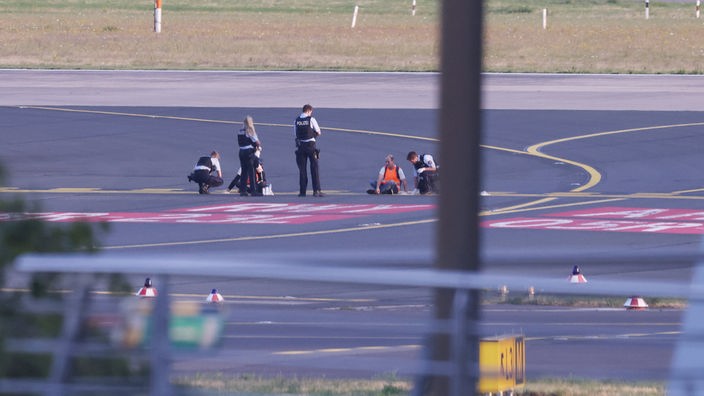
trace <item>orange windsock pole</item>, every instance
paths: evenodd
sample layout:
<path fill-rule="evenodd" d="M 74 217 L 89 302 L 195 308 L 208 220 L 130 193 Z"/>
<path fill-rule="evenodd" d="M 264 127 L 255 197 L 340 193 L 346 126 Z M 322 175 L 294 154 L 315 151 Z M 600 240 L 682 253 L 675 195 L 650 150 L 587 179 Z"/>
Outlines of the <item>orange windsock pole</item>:
<path fill-rule="evenodd" d="M 162 0 L 155 0 L 154 19 L 154 32 L 159 33 L 161 32 L 161 27 L 162 5 Z"/>

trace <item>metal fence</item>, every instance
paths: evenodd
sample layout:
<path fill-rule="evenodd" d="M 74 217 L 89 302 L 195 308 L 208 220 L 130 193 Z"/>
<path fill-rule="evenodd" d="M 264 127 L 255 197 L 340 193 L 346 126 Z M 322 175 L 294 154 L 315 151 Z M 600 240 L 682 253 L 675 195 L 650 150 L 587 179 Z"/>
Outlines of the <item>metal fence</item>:
<path fill-rule="evenodd" d="M 170 310 L 169 278 L 177 276 L 195 276 L 204 275 L 231 278 L 256 278 L 277 280 L 426 288 L 455 291 L 452 319 L 428 323 L 425 329 L 429 336 L 424 348 L 429 349 L 433 334 L 448 334 L 454 350 L 465 350 L 468 335 L 478 336 L 478 323 L 467 322 L 463 314 L 470 299 L 469 291 L 493 289 L 499 284 L 518 290 L 530 285 L 550 294 L 575 294 L 575 288 L 563 278 L 528 277 L 497 273 L 474 273 L 462 271 L 398 268 L 356 268 L 340 265 L 360 260 L 345 254 L 319 257 L 317 262 L 306 265 L 292 264 L 283 264 L 282 257 L 258 258 L 256 266 L 247 260 L 209 260 L 207 265 L 193 265 L 196 259 L 187 257 L 117 257 L 94 255 L 27 255 L 18 260 L 16 270 L 24 272 L 55 272 L 81 274 L 75 288 L 65 304 L 65 318 L 60 338 L 53 340 L 34 340 L 15 345 L 14 350 L 51 351 L 54 355 L 50 378 L 39 381 L 1 380 L 0 389 L 12 392 L 13 390 L 34 391 L 48 395 L 62 395 L 75 394 L 79 391 L 111 392 L 138 391 L 138 387 L 122 384 L 84 384 L 67 381 L 68 363 L 73 355 L 106 353 L 110 346 L 80 345 L 76 342 L 77 327 L 82 312 L 86 311 L 90 281 L 87 274 L 114 273 L 144 275 L 146 267 L 160 288 L 154 303 L 154 324 L 147 357 L 151 372 L 149 383 L 143 384 L 142 392 L 154 395 L 171 395 L 175 392 L 170 383 L 172 362 L 186 356 L 172 349 L 167 336 Z M 604 280 L 579 287 L 579 295 L 640 295 L 689 299 L 690 307 L 687 313 L 682 340 L 676 348 L 670 390 L 672 395 L 694 395 L 704 393 L 704 381 L 699 374 L 704 366 L 704 339 L 701 335 L 704 331 L 704 271 L 697 265 L 693 284 L 686 288 L 682 284 L 648 281 L 625 282 Z M 467 387 L 475 385 L 467 381 L 468 360 L 459 354 L 444 362 L 431 360 L 426 353 L 418 366 L 415 394 L 422 394 L 424 379 L 437 375 L 450 378 L 451 395 L 471 394 Z M 702 255 L 674 253 L 650 254 L 588 254 L 579 256 L 579 263 L 694 263 L 702 260 Z M 528 265 L 534 263 L 559 265 L 567 260 L 574 262 L 576 257 L 557 254 L 534 254 L 520 257 L 512 255 L 485 257 L 485 269 L 508 263 Z M 413 266 L 431 268 L 433 263 L 422 259 Z"/>

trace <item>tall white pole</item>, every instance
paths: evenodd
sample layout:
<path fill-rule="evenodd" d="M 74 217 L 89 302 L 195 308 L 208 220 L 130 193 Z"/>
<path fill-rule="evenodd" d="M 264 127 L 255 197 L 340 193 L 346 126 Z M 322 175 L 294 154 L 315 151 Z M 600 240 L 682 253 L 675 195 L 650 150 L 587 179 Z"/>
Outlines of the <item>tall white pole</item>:
<path fill-rule="evenodd" d="M 359 7 L 360 6 L 356 5 L 355 6 L 352 19 L 351 28 L 355 28 L 356 24 L 357 17 L 358 15 Z"/>
<path fill-rule="evenodd" d="M 416 0 L 413 0 L 412 3 L 412 16 L 415 16 L 416 14 Z"/>
<path fill-rule="evenodd" d="M 154 19 L 154 32 L 159 33 L 161 32 L 161 28 L 162 6 L 162 0 L 155 0 Z"/>
<path fill-rule="evenodd" d="M 699 19 L 700 17 L 700 0 L 696 0 L 696 18 Z"/>
<path fill-rule="evenodd" d="M 542 11 L 542 26 L 544 30 L 547 29 L 547 8 L 544 8 Z"/>
<path fill-rule="evenodd" d="M 649 0 L 645 0 L 645 19 L 649 19 Z"/>

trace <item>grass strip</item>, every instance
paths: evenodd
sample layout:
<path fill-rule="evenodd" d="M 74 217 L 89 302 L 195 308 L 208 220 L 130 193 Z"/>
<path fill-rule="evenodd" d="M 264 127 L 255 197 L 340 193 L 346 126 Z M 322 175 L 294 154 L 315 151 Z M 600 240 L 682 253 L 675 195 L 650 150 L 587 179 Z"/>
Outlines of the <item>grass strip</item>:
<path fill-rule="evenodd" d="M 98 1 L 94 0 L 40 1 L 8 0 L 0 3 L 3 22 L 0 26 L 0 67 L 121 69 L 353 70 L 437 70 L 437 17 L 434 0 L 420 6 L 417 17 L 411 16 L 410 1 L 363 0 L 358 3 L 361 7 L 355 30 L 350 27 L 353 8 L 348 0 L 274 0 L 260 1 L 238 0 L 211 0 L 200 2 L 181 0 L 165 0 L 162 13 L 162 33 L 153 33 L 153 3 L 147 1 L 137 3 L 125 0 Z"/>
<path fill-rule="evenodd" d="M 490 291 L 485 291 L 482 303 L 487 304 L 533 305 L 538 306 L 548 306 L 582 308 L 624 308 L 624 304 L 628 296 L 618 297 L 603 297 L 577 294 L 565 295 L 546 294 L 538 293 L 531 296 L 527 292 L 517 296 L 515 292 L 504 295 L 498 292 Z M 650 309 L 674 309 L 681 310 L 687 308 L 687 301 L 682 299 L 666 298 L 650 298 L 646 297 L 645 300 Z"/>
<path fill-rule="evenodd" d="M 180 377 L 175 380 L 175 384 L 185 388 L 193 388 L 208 391 L 208 394 L 231 394 L 236 393 L 278 395 L 323 395 L 327 396 L 348 395 L 363 396 L 388 395 L 409 395 L 412 388 L 412 381 L 398 378 L 393 374 L 371 379 L 343 379 L 287 377 L 281 376 L 267 377 L 250 374 L 239 374 L 231 376 L 220 373 L 214 374 L 198 374 L 193 377 Z"/>
<path fill-rule="evenodd" d="M 439 0 L 418 0 L 417 15 L 410 15 L 411 0 L 357 0 L 360 10 L 355 29 L 350 27 L 354 2 L 347 0 L 209 0 L 198 2 L 183 0 L 166 0 L 163 5 L 162 33 L 153 33 L 153 3 L 122 0 L 7 0 L 0 3 L 0 67 L 11 68 L 228 70 L 322 70 L 395 71 L 437 71 L 439 67 Z M 695 17 L 693 2 L 650 1 L 650 19 L 645 20 L 643 2 L 628 0 L 495 0 L 486 0 L 484 23 L 484 70 L 495 72 L 673 73 L 678 74 L 704 74 L 704 47 L 701 42 L 704 24 Z M 547 29 L 542 29 L 542 11 L 548 9 Z"/>
<path fill-rule="evenodd" d="M 622 0 L 524 0 L 518 5 L 512 0 L 488 0 L 485 21 L 485 47 L 484 62 L 486 70 L 516 72 L 650 73 L 701 74 L 704 70 L 701 61 L 704 57 L 704 49 L 698 40 L 704 28 L 700 20 L 696 19 L 693 3 L 650 1 L 650 18 L 646 20 L 643 2 Z M 548 11 L 547 29 L 542 29 L 542 11 L 545 7 Z"/>
<path fill-rule="evenodd" d="M 230 376 L 220 373 L 214 374 L 201 374 L 191 377 L 180 377 L 174 382 L 181 387 L 201 390 L 210 394 L 228 394 L 237 393 L 256 394 L 340 396 L 344 395 L 369 396 L 410 395 L 413 384 L 411 380 L 398 378 L 393 374 L 372 379 L 289 378 L 282 376 L 269 377 L 247 374 L 241 374 Z M 533 381 L 529 380 L 525 388 L 517 391 L 515 395 L 536 396 L 557 396 L 561 395 L 582 396 L 605 396 L 609 395 L 636 396 L 656 396 L 665 395 L 665 384 L 660 382 L 633 382 L 588 380 L 575 378 L 565 379 L 541 379 Z"/>

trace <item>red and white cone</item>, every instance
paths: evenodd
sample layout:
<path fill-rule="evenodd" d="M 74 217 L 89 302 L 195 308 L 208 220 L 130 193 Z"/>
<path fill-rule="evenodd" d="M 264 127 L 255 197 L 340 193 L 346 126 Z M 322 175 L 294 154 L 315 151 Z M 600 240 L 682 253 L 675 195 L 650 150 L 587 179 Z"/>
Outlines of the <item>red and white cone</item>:
<path fill-rule="evenodd" d="M 575 265 L 572 272 L 571 276 L 568 278 L 570 283 L 587 283 L 587 279 L 581 273 L 579 266 Z"/>
<path fill-rule="evenodd" d="M 648 308 L 648 304 L 644 301 L 644 299 L 638 296 L 633 296 L 628 298 L 624 304 L 624 307 L 628 310 L 644 310 Z"/>
<path fill-rule="evenodd" d="M 143 297 L 156 297 L 157 295 L 157 290 L 152 285 L 151 279 L 146 277 L 145 281 L 144 286 L 140 288 L 136 294 L 136 296 Z"/>
<path fill-rule="evenodd" d="M 212 289 L 211 293 L 210 293 L 206 299 L 207 302 L 214 303 L 220 303 L 224 302 L 224 299 L 220 293 L 218 293 L 217 289 Z"/>

